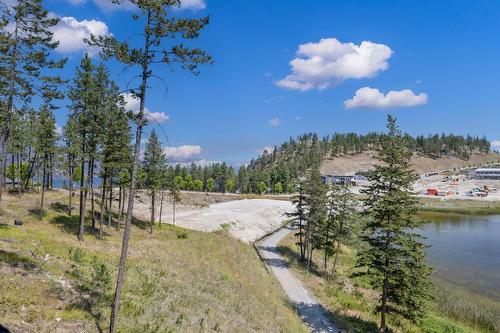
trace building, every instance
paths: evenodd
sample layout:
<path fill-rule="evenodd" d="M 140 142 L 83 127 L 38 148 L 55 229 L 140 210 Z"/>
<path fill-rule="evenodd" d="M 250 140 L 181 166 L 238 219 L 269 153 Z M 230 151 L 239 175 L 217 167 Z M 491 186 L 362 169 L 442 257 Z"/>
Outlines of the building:
<path fill-rule="evenodd" d="M 323 183 L 328 185 L 332 184 L 339 185 L 350 185 L 355 177 L 351 175 L 324 175 L 322 177 L 323 179 Z"/>
<path fill-rule="evenodd" d="M 500 180 L 500 168 L 480 168 L 476 169 L 470 173 L 469 178 L 476 179 L 487 179 Z"/>

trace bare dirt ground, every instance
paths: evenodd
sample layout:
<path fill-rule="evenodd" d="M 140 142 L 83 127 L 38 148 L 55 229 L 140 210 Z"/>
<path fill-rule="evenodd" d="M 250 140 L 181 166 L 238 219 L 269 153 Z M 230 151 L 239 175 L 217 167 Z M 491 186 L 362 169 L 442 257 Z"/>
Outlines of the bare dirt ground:
<path fill-rule="evenodd" d="M 462 168 L 498 162 L 500 161 L 500 155 L 492 152 L 488 154 L 480 154 L 474 151 L 469 160 L 464 160 L 454 157 L 444 157 L 437 159 L 421 156 L 414 155 L 411 160 L 414 169 L 419 174 L 449 170 L 455 168 Z M 375 151 L 368 151 L 355 155 L 345 155 L 325 160 L 321 167 L 322 174 L 351 175 L 359 171 L 368 171 L 378 162 L 374 157 Z"/>
<path fill-rule="evenodd" d="M 237 195 L 210 194 L 190 192 L 184 193 L 180 203 L 176 205 L 176 214 L 175 225 L 191 229 L 210 232 L 220 229 L 227 230 L 232 236 L 245 242 L 251 242 L 280 227 L 286 218 L 285 213 L 294 210 L 291 202 L 284 200 L 262 199 L 244 199 Z M 134 207 L 134 215 L 139 218 L 147 220 L 150 218 L 150 199 L 144 194 L 140 194 L 136 200 Z M 164 202 L 162 214 L 162 223 L 172 223 L 173 217 L 173 203 L 169 200 Z M 159 216 L 159 208 L 156 214 L 158 222 Z"/>

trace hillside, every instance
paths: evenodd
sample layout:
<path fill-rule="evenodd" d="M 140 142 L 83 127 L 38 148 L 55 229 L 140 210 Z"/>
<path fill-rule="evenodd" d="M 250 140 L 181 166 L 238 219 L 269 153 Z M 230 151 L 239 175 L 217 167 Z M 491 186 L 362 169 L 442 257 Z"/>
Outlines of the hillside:
<path fill-rule="evenodd" d="M 223 231 L 204 233 L 165 225 L 150 234 L 142 221 L 136 220 L 133 226 L 126 279 L 118 329 L 122 332 L 251 332 L 259 331 L 274 332 L 304 332 L 302 323 L 285 299 L 277 282 L 264 268 L 252 246 L 233 239 Z M 66 191 L 50 191 L 48 195 L 48 213 L 40 220 L 33 209 L 38 199 L 39 194 L 25 194 L 21 199 L 11 195 L 5 197 L 0 214 L 0 332 L 2 325 L 14 332 L 90 332 L 107 331 L 110 298 L 114 285 L 122 232 L 106 226 L 106 238 L 100 242 L 89 228 L 84 242 L 79 243 L 76 238 L 77 216 L 69 217 L 61 211 L 66 201 Z M 14 218 L 24 221 L 23 226 L 13 226 Z"/>
<path fill-rule="evenodd" d="M 278 189 L 282 188 L 289 189 L 296 179 L 304 175 L 311 166 L 320 163 L 323 174 L 344 175 L 369 170 L 376 161 L 373 159 L 374 151 L 386 141 L 386 134 L 380 133 L 370 133 L 363 135 L 352 133 L 341 134 L 337 133 L 320 138 L 317 133 L 306 133 L 295 138 L 291 138 L 287 141 L 269 151 L 265 151 L 257 158 L 251 161 L 247 167 L 240 168 L 238 175 L 238 187 L 242 193 L 257 192 L 260 188 L 266 187 L 273 192 L 279 182 Z M 494 162 L 500 161 L 500 155 L 491 151 L 491 144 L 486 138 L 448 134 L 423 136 L 414 137 L 408 134 L 402 134 L 402 140 L 406 148 L 413 153 L 413 163 L 415 170 L 419 173 L 425 173 L 434 171 Z"/>
<path fill-rule="evenodd" d="M 456 168 L 468 167 L 500 162 L 500 155 L 491 151 L 487 154 L 474 151 L 467 160 L 453 156 L 446 155 L 436 158 L 431 157 L 418 154 L 413 154 L 411 161 L 414 170 L 419 174 L 423 174 L 431 172 L 446 170 Z M 352 175 L 360 170 L 361 172 L 370 170 L 377 161 L 374 157 L 375 151 L 367 151 L 357 154 L 344 154 L 340 156 L 327 158 L 322 161 L 321 168 L 322 174 L 343 175 Z"/>

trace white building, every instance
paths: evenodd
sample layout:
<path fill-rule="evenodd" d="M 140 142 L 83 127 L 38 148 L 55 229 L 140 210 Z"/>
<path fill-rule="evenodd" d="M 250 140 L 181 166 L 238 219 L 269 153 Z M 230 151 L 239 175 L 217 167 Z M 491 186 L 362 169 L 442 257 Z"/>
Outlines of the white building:
<path fill-rule="evenodd" d="M 500 180 L 500 168 L 479 168 L 473 171 L 472 171 L 470 175 L 469 176 L 470 178 L 479 179 L 487 179 Z"/>

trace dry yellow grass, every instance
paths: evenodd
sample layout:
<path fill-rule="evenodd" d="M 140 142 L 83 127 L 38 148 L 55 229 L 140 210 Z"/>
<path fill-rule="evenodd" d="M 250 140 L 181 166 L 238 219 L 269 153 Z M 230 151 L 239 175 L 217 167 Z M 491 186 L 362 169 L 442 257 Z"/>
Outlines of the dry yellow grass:
<path fill-rule="evenodd" d="M 305 328 L 291 306 L 287 303 L 277 282 L 266 270 L 251 246 L 231 238 L 223 232 L 207 234 L 163 225 L 160 231 L 156 225 L 153 235 L 148 233 L 143 223 L 137 220 L 133 227 L 119 326 L 121 332 L 305 332 Z M 94 332 L 107 329 L 108 305 L 99 305 L 89 308 L 84 296 L 76 290 L 77 282 L 71 274 L 70 249 L 82 249 L 85 263 L 91 263 L 94 256 L 110 269 L 110 277 L 114 280 L 122 233 L 113 228 L 105 228 L 106 234 L 105 240 L 101 241 L 87 231 L 85 241 L 81 243 L 76 240 L 77 216 L 69 217 L 58 208 L 66 201 L 66 192 L 48 192 L 47 212 L 42 221 L 29 211 L 36 206 L 38 194 L 25 194 L 21 199 L 8 195 L 1 205 L 0 220 L 0 324 L 11 328 L 13 332 L 67 332 L 71 331 Z M 23 226 L 12 226 L 15 217 L 24 220 Z"/>

